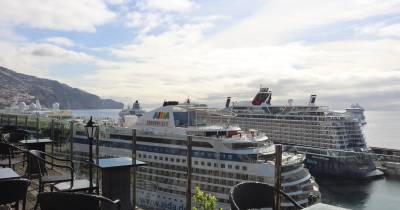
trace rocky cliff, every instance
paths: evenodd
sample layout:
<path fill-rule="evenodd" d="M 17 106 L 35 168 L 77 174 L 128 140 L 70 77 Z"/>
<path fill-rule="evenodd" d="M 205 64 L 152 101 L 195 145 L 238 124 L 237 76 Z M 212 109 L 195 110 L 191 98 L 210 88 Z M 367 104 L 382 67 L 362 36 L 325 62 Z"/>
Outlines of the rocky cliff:
<path fill-rule="evenodd" d="M 51 107 L 53 103 L 58 102 L 61 109 L 119 109 L 123 107 L 123 104 L 110 99 L 103 99 L 93 94 L 66 85 L 53 80 L 44 79 L 19 73 L 0 66 L 0 109 L 9 106 L 14 102 L 15 96 L 19 95 L 19 101 L 22 101 L 28 104 L 38 98 L 42 106 Z"/>

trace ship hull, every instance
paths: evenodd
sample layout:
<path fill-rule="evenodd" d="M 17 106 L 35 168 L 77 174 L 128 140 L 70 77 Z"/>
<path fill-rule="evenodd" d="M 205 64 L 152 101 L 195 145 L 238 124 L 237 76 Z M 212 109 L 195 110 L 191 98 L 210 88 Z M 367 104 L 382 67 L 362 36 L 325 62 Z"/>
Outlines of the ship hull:
<path fill-rule="evenodd" d="M 348 178 L 363 179 L 372 179 L 381 177 L 385 174 L 383 172 L 375 168 L 372 160 L 368 160 L 362 163 L 358 160 L 354 161 L 348 158 L 332 157 L 320 155 L 312 154 L 306 154 L 306 158 L 305 163 L 306 166 L 309 170 L 312 175 L 317 176 L 324 175 L 339 176 Z M 360 169 L 360 167 L 364 167 L 366 169 Z"/>

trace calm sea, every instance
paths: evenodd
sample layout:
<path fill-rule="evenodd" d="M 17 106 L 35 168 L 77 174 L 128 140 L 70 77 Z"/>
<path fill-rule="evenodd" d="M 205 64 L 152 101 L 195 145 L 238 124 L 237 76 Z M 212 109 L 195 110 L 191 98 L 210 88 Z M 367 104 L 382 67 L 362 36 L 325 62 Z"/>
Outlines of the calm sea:
<path fill-rule="evenodd" d="M 319 185 L 322 196 L 322 202 L 351 209 L 373 210 L 400 209 L 400 179 L 386 178 L 370 181 L 365 181 L 349 180 L 341 178 L 323 177 L 317 177 L 316 180 Z M 366 111 L 365 113 L 367 124 L 363 129 L 368 145 L 371 146 L 400 149 L 400 111 Z M 114 109 L 110 110 L 73 110 L 73 116 L 88 117 L 93 116 L 96 118 L 105 118 L 107 117 L 117 119 L 120 109 Z"/>

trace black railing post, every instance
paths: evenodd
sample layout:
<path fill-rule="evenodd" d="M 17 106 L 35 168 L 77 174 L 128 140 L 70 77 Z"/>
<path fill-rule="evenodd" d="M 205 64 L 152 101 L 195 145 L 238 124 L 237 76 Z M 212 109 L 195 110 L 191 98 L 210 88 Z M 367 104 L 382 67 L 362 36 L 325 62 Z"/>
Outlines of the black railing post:
<path fill-rule="evenodd" d="M 136 209 L 136 169 L 137 168 L 133 167 L 133 172 L 132 177 L 133 175 L 132 190 L 132 205 L 133 209 Z M 136 162 L 136 129 L 133 129 L 132 132 L 132 160 L 135 164 Z"/>
<path fill-rule="evenodd" d="M 70 123 L 70 134 L 69 138 L 70 142 L 70 159 L 73 160 L 73 144 L 74 138 L 73 140 L 74 127 L 74 123 L 72 120 Z"/>
<path fill-rule="evenodd" d="M 97 130 L 96 137 L 96 164 L 99 165 L 99 147 L 100 131 L 100 125 Z M 99 171 L 98 173 L 99 169 L 97 167 L 96 170 L 96 194 L 99 195 Z"/>
<path fill-rule="evenodd" d="M 39 123 L 40 125 L 39 120 L 39 115 L 37 112 L 36 117 L 36 138 L 39 139 L 39 132 L 40 126 Z"/>
<path fill-rule="evenodd" d="M 191 199 L 192 195 L 191 190 L 191 184 L 192 166 L 192 136 L 187 136 L 187 179 L 186 204 L 186 210 L 191 210 Z"/>
<path fill-rule="evenodd" d="M 278 191 L 281 190 L 281 183 L 282 157 L 282 145 L 280 144 L 276 144 L 275 147 L 275 190 L 276 188 L 275 195 L 275 208 L 273 209 L 280 210 L 281 210 L 281 197 Z"/>
<path fill-rule="evenodd" d="M 28 130 L 28 116 L 25 116 L 25 129 Z"/>
<path fill-rule="evenodd" d="M 54 119 L 52 119 L 51 122 L 51 129 L 50 133 L 51 132 L 50 134 L 52 142 L 51 143 L 51 153 L 54 157 L 54 142 L 55 144 L 54 137 Z M 51 169 L 53 169 L 54 161 L 53 157 L 52 159 L 52 164 Z"/>

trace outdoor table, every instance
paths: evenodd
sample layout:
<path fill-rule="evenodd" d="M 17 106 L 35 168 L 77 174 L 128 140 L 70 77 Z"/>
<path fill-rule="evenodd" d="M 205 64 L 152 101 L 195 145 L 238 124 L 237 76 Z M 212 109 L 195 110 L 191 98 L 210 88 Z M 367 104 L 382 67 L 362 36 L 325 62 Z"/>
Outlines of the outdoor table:
<path fill-rule="evenodd" d="M 305 210 L 348 210 L 345 208 L 339 207 L 326 204 L 320 203 L 316 203 L 318 204 L 315 204 L 306 208 L 303 209 Z"/>
<path fill-rule="evenodd" d="M 27 140 L 21 140 L 20 143 L 25 145 L 28 150 L 38 150 L 44 152 L 45 152 L 45 145 L 53 142 L 53 140 L 49 139 L 31 139 Z"/>
<path fill-rule="evenodd" d="M 0 168 L 0 180 L 9 179 L 19 178 L 22 177 L 13 170 L 14 169 L 8 168 Z"/>
<path fill-rule="evenodd" d="M 134 161 L 128 157 L 121 157 L 117 158 L 113 158 L 99 159 L 99 163 L 94 163 L 95 166 L 101 169 L 102 175 L 102 184 L 101 182 L 102 190 L 102 195 L 113 200 L 120 199 L 121 203 L 121 210 L 131 210 L 132 206 L 130 201 L 131 199 L 131 190 L 130 186 L 131 176 L 131 172 L 130 171 L 131 167 L 136 167 L 146 165 L 146 163 L 138 160 Z"/>
<path fill-rule="evenodd" d="M 38 150 L 42 152 L 45 152 L 45 145 L 53 142 L 52 140 L 48 139 L 31 139 L 27 140 L 22 140 L 18 143 L 24 144 L 28 150 Z M 30 178 L 33 175 L 38 174 L 40 173 L 40 169 L 36 166 L 34 166 L 38 164 L 32 164 L 31 165 L 32 161 L 37 161 L 35 158 L 28 155 L 27 161 L 28 159 L 28 164 L 26 170 L 26 174 L 28 174 Z M 41 157 L 45 158 L 44 156 Z"/>

